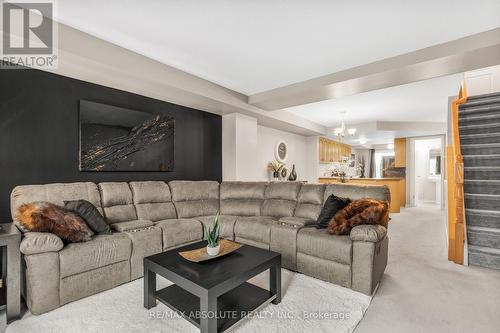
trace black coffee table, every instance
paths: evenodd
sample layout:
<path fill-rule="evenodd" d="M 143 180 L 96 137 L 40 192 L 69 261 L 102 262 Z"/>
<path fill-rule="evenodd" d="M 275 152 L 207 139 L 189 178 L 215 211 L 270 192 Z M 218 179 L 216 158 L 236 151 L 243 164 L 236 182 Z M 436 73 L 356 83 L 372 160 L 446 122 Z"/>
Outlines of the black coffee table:
<path fill-rule="evenodd" d="M 180 256 L 177 252 L 195 249 L 207 246 L 204 241 L 144 258 L 144 307 L 149 309 L 155 306 L 157 299 L 181 315 L 186 319 L 199 328 L 202 333 L 223 332 L 236 324 L 247 315 L 259 309 L 270 302 L 277 304 L 281 301 L 281 254 L 247 245 L 226 256 L 203 263 L 193 263 Z M 245 281 L 268 269 L 270 270 L 270 290 L 263 289 Z M 160 290 L 156 291 L 156 273 L 175 284 Z"/>

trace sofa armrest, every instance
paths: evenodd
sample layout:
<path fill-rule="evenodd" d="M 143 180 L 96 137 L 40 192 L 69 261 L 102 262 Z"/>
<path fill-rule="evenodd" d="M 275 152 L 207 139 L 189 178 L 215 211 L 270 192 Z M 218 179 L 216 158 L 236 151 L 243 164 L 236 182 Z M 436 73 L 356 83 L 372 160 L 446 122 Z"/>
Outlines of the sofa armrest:
<path fill-rule="evenodd" d="M 387 264 L 388 256 L 388 246 L 389 238 L 387 235 L 387 230 L 384 226 L 376 225 L 360 225 L 355 227 L 351 230 L 350 237 L 352 241 L 352 263 L 351 267 L 352 273 L 351 286 L 353 290 L 361 292 L 368 295 L 372 295 L 383 275 Z"/>
<path fill-rule="evenodd" d="M 386 237 L 387 233 L 387 229 L 383 226 L 379 225 L 358 225 L 353 228 L 350 233 L 350 237 L 352 241 L 357 241 L 372 242 L 376 243 L 382 240 Z"/>
<path fill-rule="evenodd" d="M 20 249 L 21 253 L 27 255 L 43 253 L 50 252 L 57 252 L 61 250 L 64 246 L 63 241 L 56 235 L 51 233 L 41 232 L 29 232 L 25 233 L 20 245 Z"/>

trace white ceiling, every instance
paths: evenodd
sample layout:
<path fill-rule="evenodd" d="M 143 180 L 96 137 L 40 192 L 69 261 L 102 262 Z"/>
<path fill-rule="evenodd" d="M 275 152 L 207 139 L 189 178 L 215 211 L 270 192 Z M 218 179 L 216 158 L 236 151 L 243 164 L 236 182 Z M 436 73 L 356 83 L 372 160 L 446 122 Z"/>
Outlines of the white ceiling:
<path fill-rule="evenodd" d="M 413 0 L 409 1 L 391 0 L 338 1 L 300 0 L 248 0 L 244 1 L 224 0 L 199 1 L 191 0 L 142 1 L 122 0 L 65 0 L 58 2 L 56 19 L 63 23 L 159 61 L 247 95 L 275 88 L 426 47 L 495 28 L 500 26 L 500 1 L 496 0 Z"/>
<path fill-rule="evenodd" d="M 378 145 L 385 145 L 393 143 L 395 138 L 408 137 L 423 137 L 430 136 L 439 135 L 443 134 L 443 131 L 370 131 L 362 130 L 353 137 L 347 138 L 344 142 L 356 148 L 373 148 Z M 334 139 L 334 136 L 329 136 L 333 139 Z"/>
<path fill-rule="evenodd" d="M 353 124 L 377 121 L 403 121 L 446 122 L 449 96 L 455 96 L 458 92 L 463 75 L 457 74 L 398 86 L 345 97 L 335 100 L 329 100 L 286 109 L 295 114 L 328 127 L 335 127 L 340 125 L 342 117 L 341 112 L 346 110 L 345 120 L 348 127 Z"/>

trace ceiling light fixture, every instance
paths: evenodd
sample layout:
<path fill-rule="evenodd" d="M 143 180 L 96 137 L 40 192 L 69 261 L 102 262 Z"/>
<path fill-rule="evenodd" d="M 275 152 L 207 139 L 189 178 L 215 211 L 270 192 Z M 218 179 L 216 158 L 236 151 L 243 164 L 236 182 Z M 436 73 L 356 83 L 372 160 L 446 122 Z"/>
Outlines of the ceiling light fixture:
<path fill-rule="evenodd" d="M 352 136 L 354 136 L 356 132 L 356 128 L 350 128 L 348 129 L 345 124 L 345 117 L 346 111 L 342 111 L 341 114 L 342 114 L 342 118 L 341 127 L 336 128 L 334 129 L 334 133 L 337 138 L 339 142 L 343 142 L 343 140 L 347 135 Z"/>
<path fill-rule="evenodd" d="M 365 139 L 360 139 L 360 141 L 359 141 L 361 145 L 363 145 L 367 143 L 367 140 Z"/>
<path fill-rule="evenodd" d="M 394 145 L 395 144 L 391 143 L 387 145 L 387 148 L 390 149 L 394 149 Z"/>

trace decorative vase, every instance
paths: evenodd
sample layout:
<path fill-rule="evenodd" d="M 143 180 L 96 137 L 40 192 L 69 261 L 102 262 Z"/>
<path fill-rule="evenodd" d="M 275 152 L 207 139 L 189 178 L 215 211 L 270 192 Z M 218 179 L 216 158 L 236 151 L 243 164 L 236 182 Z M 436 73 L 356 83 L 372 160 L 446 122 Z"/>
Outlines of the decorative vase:
<path fill-rule="evenodd" d="M 344 172 L 340 173 L 340 179 L 341 183 L 345 183 L 346 181 L 346 174 L 347 173 Z"/>
<path fill-rule="evenodd" d="M 218 246 L 212 247 L 208 246 L 206 247 L 207 253 L 210 256 L 215 256 L 219 254 L 220 248 L 220 244 L 216 245 Z"/>
<path fill-rule="evenodd" d="M 284 179 L 286 179 L 287 174 L 287 170 L 286 168 L 282 168 L 281 173 L 281 177 Z"/>
<path fill-rule="evenodd" d="M 291 181 L 296 181 L 297 179 L 297 174 L 295 169 L 295 165 L 293 163 L 292 170 L 290 173 L 288 180 Z"/>
<path fill-rule="evenodd" d="M 279 171 L 274 171 L 273 174 L 273 178 L 276 180 L 280 179 L 279 178 Z"/>

